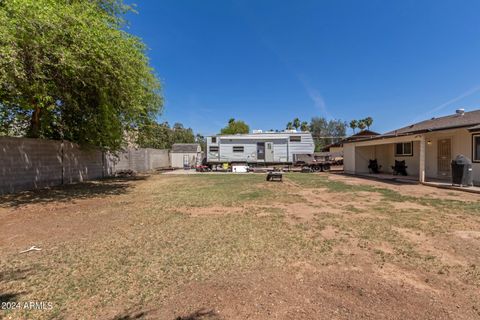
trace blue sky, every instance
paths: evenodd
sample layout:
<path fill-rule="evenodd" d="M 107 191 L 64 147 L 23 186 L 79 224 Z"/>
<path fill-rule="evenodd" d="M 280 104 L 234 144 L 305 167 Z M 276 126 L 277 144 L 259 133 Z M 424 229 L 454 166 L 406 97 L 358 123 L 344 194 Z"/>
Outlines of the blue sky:
<path fill-rule="evenodd" d="M 480 1 L 380 0 L 279 1 L 267 0 L 137 0 L 137 14 L 127 16 L 130 22 L 129 31 L 141 37 L 149 48 L 148 55 L 163 85 L 165 109 L 159 120 L 182 123 L 205 135 L 216 133 L 232 117 L 246 121 L 252 129 L 283 129 L 286 123 L 295 117 L 308 121 L 312 116 L 349 120 L 372 116 L 374 120 L 373 130 L 383 132 L 417 121 L 454 112 L 457 107 L 465 107 L 466 111 L 480 108 Z"/>

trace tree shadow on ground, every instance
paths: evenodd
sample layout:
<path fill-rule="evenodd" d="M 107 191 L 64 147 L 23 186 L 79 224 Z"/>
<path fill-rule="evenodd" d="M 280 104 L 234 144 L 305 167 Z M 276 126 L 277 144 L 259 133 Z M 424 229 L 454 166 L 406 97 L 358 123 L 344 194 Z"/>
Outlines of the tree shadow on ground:
<path fill-rule="evenodd" d="M 133 187 L 132 181 L 145 180 L 149 176 L 135 176 L 137 177 L 111 178 L 66 185 L 47 188 L 31 191 L 22 192 L 0 196 L 0 207 L 15 208 L 31 204 L 39 204 L 55 202 L 71 202 L 77 200 L 110 196 L 115 195 L 125 194 L 129 189 Z"/>
<path fill-rule="evenodd" d="M 12 302 L 16 302 L 18 297 L 23 293 L 0 293 L 0 303 Z"/>
<path fill-rule="evenodd" d="M 222 318 L 213 310 L 200 309 L 188 315 L 184 316 L 179 316 L 174 319 L 176 320 L 222 320 Z"/>
<path fill-rule="evenodd" d="M 23 269 L 17 269 L 0 271 L 0 284 L 6 284 L 13 281 L 21 281 L 25 280 L 28 276 L 32 274 L 32 269 L 25 268 Z M 16 302 L 19 296 L 27 293 L 25 292 L 8 292 L 4 293 L 0 292 L 0 303 L 11 302 Z"/>
<path fill-rule="evenodd" d="M 129 320 L 144 319 L 148 312 L 144 311 L 140 312 L 134 312 L 134 313 L 118 315 L 113 318 L 113 320 Z"/>
<path fill-rule="evenodd" d="M 0 284 L 3 283 L 7 283 L 13 281 L 23 280 L 27 278 L 27 276 L 31 274 L 33 270 L 29 268 L 25 268 L 23 269 L 6 270 L 0 271 Z"/>

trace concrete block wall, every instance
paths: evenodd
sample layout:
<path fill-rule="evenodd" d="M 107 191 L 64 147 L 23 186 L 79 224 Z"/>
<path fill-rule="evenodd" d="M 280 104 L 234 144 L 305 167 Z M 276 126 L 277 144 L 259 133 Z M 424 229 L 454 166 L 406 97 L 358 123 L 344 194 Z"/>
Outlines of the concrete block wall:
<path fill-rule="evenodd" d="M 8 137 L 0 137 L 0 194 L 10 193 L 96 179 L 112 175 L 118 170 L 131 169 L 141 173 L 161 167 L 168 167 L 170 163 L 168 150 L 146 149 L 130 149 L 119 154 L 118 158 L 111 156 L 105 156 L 103 152 L 94 148 L 82 148 L 75 143 L 50 140 Z"/>
<path fill-rule="evenodd" d="M 133 170 L 137 172 L 145 172 L 170 166 L 169 150 L 163 149 L 140 148 L 138 149 L 129 149 L 119 153 L 116 155 L 111 155 L 107 156 L 107 171 L 112 174 L 121 170 Z"/>
<path fill-rule="evenodd" d="M 0 194 L 19 191 L 58 185 L 62 183 L 61 141 L 54 141 L 35 139 L 0 137 Z"/>
<path fill-rule="evenodd" d="M 71 183 L 100 178 L 104 176 L 104 165 L 103 152 L 94 148 L 79 148 L 79 146 L 70 142 L 65 142 L 63 146 L 64 179 L 64 183 Z"/>
<path fill-rule="evenodd" d="M 149 148 L 145 150 L 147 150 L 148 158 L 148 166 L 149 170 L 152 170 L 158 168 L 162 168 L 169 167 L 171 164 L 170 160 L 169 151 L 168 149 L 155 149 Z"/>

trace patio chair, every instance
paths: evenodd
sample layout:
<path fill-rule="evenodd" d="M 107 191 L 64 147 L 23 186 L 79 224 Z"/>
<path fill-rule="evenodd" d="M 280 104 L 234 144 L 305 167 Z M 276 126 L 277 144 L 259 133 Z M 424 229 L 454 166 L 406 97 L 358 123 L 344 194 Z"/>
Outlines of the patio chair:
<path fill-rule="evenodd" d="M 393 170 L 393 174 L 396 175 L 401 175 L 406 176 L 408 175 L 406 169 L 409 167 L 407 166 L 406 165 L 405 160 L 400 160 L 402 161 L 396 160 L 395 161 L 395 165 L 391 167 Z"/>
<path fill-rule="evenodd" d="M 368 168 L 370 173 L 379 174 L 382 166 L 378 164 L 378 163 L 377 159 L 372 160 L 370 158 Z"/>

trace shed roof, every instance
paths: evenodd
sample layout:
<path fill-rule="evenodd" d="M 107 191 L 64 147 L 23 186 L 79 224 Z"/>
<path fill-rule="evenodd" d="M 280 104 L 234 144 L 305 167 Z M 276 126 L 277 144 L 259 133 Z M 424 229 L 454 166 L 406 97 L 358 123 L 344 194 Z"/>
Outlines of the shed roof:
<path fill-rule="evenodd" d="M 198 144 L 178 143 L 176 143 L 172 145 L 171 153 L 195 153 L 199 151 L 200 145 Z"/>

